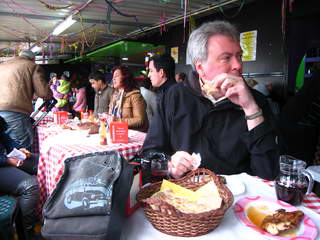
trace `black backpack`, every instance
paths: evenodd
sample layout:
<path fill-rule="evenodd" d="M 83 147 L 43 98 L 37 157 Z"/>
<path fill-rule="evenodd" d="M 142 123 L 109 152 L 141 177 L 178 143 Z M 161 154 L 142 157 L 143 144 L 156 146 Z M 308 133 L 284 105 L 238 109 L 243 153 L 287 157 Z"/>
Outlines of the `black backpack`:
<path fill-rule="evenodd" d="M 133 177 L 133 165 L 128 165 L 127 161 L 117 152 L 111 151 L 109 152 L 98 152 L 66 159 L 65 164 L 64 172 L 60 180 L 55 189 L 44 205 L 43 212 L 44 224 L 41 231 L 44 238 L 58 240 L 66 239 L 71 240 L 82 240 L 86 239 L 95 240 L 115 240 L 120 239 L 122 227 L 125 215 L 125 206 L 131 186 Z"/>

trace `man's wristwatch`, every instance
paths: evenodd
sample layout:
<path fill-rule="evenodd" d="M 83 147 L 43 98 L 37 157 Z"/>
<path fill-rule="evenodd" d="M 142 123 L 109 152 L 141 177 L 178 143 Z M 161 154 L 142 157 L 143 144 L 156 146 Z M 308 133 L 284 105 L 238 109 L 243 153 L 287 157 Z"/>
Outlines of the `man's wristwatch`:
<path fill-rule="evenodd" d="M 253 114 L 249 115 L 245 115 L 245 119 L 248 120 L 252 120 L 259 117 L 263 115 L 262 109 L 260 107 L 259 111 Z"/>

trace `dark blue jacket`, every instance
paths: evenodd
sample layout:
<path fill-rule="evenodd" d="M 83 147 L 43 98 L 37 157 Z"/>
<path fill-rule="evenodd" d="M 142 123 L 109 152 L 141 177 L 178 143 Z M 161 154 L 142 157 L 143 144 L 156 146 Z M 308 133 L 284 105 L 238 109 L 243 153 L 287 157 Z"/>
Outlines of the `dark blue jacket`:
<path fill-rule="evenodd" d="M 7 156 L 5 156 L 13 150 L 13 148 L 19 148 L 19 146 L 9 135 L 5 133 L 6 125 L 5 121 L 1 116 L 0 118 L 0 167 L 8 165 L 7 164 Z"/>

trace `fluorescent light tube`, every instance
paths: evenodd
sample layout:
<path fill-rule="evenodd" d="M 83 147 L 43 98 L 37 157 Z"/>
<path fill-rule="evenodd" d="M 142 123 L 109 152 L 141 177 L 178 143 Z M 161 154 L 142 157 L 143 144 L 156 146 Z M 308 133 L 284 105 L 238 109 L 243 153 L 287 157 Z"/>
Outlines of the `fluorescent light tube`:
<path fill-rule="evenodd" d="M 31 50 L 32 52 L 37 53 L 41 51 L 42 49 L 42 48 L 36 45 L 35 46 L 31 48 Z"/>
<path fill-rule="evenodd" d="M 52 33 L 52 35 L 57 36 L 68 28 L 77 21 L 73 19 L 72 20 L 72 15 L 71 15 L 68 17 L 62 22 L 56 26 Z"/>

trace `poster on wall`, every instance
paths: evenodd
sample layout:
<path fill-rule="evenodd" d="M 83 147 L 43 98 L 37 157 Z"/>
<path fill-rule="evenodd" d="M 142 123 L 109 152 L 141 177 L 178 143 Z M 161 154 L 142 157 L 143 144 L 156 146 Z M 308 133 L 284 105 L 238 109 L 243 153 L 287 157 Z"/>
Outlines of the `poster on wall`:
<path fill-rule="evenodd" d="M 171 55 L 177 65 L 178 61 L 178 47 L 172 47 L 171 50 Z"/>
<path fill-rule="evenodd" d="M 240 44 L 243 51 L 242 61 L 254 61 L 256 60 L 256 56 L 257 38 L 257 30 L 253 30 L 255 31 L 249 31 L 240 33 Z"/>

